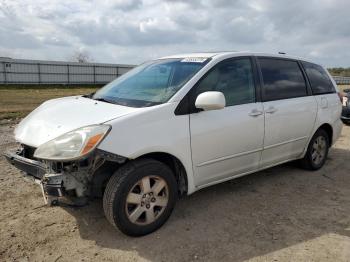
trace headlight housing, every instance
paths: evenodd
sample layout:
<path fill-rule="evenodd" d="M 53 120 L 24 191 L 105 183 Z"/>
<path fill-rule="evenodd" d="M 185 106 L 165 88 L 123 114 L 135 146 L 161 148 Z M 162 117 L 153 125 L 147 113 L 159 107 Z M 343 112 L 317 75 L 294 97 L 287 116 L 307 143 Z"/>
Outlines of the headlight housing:
<path fill-rule="evenodd" d="M 74 130 L 64 134 L 56 138 L 45 143 L 37 148 L 34 153 L 35 158 L 47 160 L 68 161 L 79 159 L 85 156 L 97 147 L 97 146 L 104 138 L 111 128 L 109 125 L 91 125 Z"/>

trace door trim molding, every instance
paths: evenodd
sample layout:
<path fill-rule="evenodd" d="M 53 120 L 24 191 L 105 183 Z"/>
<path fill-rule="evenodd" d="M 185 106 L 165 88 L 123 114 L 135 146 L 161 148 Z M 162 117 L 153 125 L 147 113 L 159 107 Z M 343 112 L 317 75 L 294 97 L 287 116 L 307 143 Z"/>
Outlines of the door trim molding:
<path fill-rule="evenodd" d="M 254 153 L 279 146 L 286 144 L 291 143 L 308 138 L 308 136 L 304 136 L 298 138 L 286 141 L 272 145 L 267 146 L 262 148 L 260 148 L 253 150 L 239 153 L 232 155 L 227 156 L 214 159 L 203 162 L 197 165 L 197 167 L 200 167 L 218 162 L 242 156 Z"/>
<path fill-rule="evenodd" d="M 294 142 L 308 138 L 310 136 L 304 136 L 302 137 L 301 137 L 294 139 L 286 141 L 271 145 L 267 146 L 264 146 L 263 150 L 272 148 L 286 144 Z"/>
<path fill-rule="evenodd" d="M 215 163 L 234 158 L 250 154 L 258 152 L 263 150 L 263 148 L 260 148 L 253 150 L 239 153 L 232 155 L 227 156 L 218 158 L 203 162 L 197 165 L 197 167 L 199 167 Z"/>
<path fill-rule="evenodd" d="M 295 160 L 300 159 L 300 157 L 293 157 L 295 158 L 290 158 L 265 167 L 260 168 L 250 171 L 239 174 L 238 174 L 225 178 L 214 181 L 204 184 L 196 186 L 196 191 L 200 189 L 204 188 L 217 184 L 227 181 L 231 180 L 244 176 L 254 173 L 256 173 L 263 170 L 268 169 L 272 167 L 278 166 L 284 163 L 286 163 Z"/>

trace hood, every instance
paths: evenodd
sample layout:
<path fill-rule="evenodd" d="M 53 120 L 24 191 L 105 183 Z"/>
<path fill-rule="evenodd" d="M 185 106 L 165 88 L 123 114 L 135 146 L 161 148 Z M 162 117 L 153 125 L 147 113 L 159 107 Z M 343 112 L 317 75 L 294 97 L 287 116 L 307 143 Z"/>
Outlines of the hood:
<path fill-rule="evenodd" d="M 50 100 L 42 104 L 21 121 L 15 130 L 15 139 L 19 142 L 30 146 L 37 147 L 46 142 L 72 130 L 85 126 L 103 123 L 110 120 L 121 117 L 136 111 L 142 110 L 142 108 L 133 108 L 102 102 L 79 96 L 74 96 Z"/>

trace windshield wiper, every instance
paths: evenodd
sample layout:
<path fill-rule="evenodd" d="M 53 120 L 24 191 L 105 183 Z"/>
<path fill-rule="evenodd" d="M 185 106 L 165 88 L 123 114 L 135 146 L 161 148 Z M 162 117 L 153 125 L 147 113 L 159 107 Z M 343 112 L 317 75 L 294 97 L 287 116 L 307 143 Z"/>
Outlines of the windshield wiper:
<path fill-rule="evenodd" d="M 94 100 L 104 102 L 114 104 L 118 104 L 114 101 L 103 98 L 91 98 Z"/>
<path fill-rule="evenodd" d="M 87 98 L 92 98 L 92 96 L 96 93 L 94 92 L 92 93 L 82 95 L 82 97 Z"/>

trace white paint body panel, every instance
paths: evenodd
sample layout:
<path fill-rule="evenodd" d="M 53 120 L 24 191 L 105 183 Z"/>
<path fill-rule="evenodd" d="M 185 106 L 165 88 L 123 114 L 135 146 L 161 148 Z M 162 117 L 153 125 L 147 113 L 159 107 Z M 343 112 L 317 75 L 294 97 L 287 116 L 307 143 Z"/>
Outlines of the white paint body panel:
<path fill-rule="evenodd" d="M 188 195 L 201 188 L 250 173 L 291 160 L 303 157 L 311 137 L 320 126 L 325 123 L 331 125 L 333 129 L 333 144 L 339 136 L 342 126 L 340 119 L 341 105 L 337 94 L 313 96 L 262 103 L 256 103 L 227 107 L 220 110 L 206 111 L 188 115 L 175 115 L 174 112 L 180 101 L 205 73 L 217 63 L 227 58 L 243 56 L 270 56 L 291 58 L 284 55 L 259 54 L 246 52 L 225 52 L 181 55 L 172 57 L 207 57 L 212 59 L 195 75 L 165 104 L 144 108 L 134 108 L 110 104 L 80 97 L 72 97 L 51 100 L 43 104 L 35 110 L 20 123 L 15 132 L 16 141 L 36 147 L 62 134 L 77 128 L 93 124 L 106 123 L 112 126 L 111 131 L 97 148 L 129 158 L 134 159 L 149 153 L 162 152 L 170 154 L 177 158 L 184 166 L 187 174 L 188 186 Z M 248 114 L 255 109 L 261 111 L 262 115 L 252 116 Z M 278 110 L 271 114 L 265 112 L 271 105 Z"/>
<path fill-rule="evenodd" d="M 82 97 L 74 96 L 76 97 L 68 97 L 50 100 L 44 103 L 30 113 L 27 117 L 22 120 L 15 130 L 15 138 L 18 142 L 26 144 L 30 146 L 37 147 L 44 143 L 65 133 L 78 128 L 89 125 L 102 123 L 112 119 L 126 115 L 132 112 L 140 111 L 139 109 L 121 106 L 96 101 Z"/>
<path fill-rule="evenodd" d="M 317 102 L 318 108 L 316 119 L 316 123 L 314 129 L 315 132 L 318 127 L 323 124 L 328 123 L 332 126 L 333 130 L 333 134 L 332 143 L 334 144 L 340 135 L 343 125 L 340 118 L 342 109 L 342 106 L 339 98 L 337 94 L 328 94 L 324 95 L 320 95 L 314 96 Z"/>
<path fill-rule="evenodd" d="M 308 142 L 310 136 L 314 128 L 317 111 L 317 104 L 315 98 L 312 96 L 308 96 L 304 97 L 264 102 L 263 104 L 265 113 L 265 129 L 264 150 L 263 152 L 260 166 L 263 167 L 271 166 L 272 164 L 280 162 L 300 156 L 303 152 Z"/>
<path fill-rule="evenodd" d="M 185 168 L 187 174 L 189 190 L 191 193 L 195 190 L 192 166 L 190 142 L 189 123 L 189 115 L 177 116 L 174 113 L 178 103 L 165 103 L 165 104 L 148 108 L 125 117 L 118 118 L 108 122 L 112 127 L 111 131 L 98 147 L 100 149 L 133 159 L 137 158 L 148 153 L 161 152 L 170 154 L 179 159 Z"/>
<path fill-rule="evenodd" d="M 220 110 L 207 111 L 190 115 L 191 144 L 192 150 L 193 167 L 195 176 L 196 186 L 200 186 L 241 173 L 257 170 L 259 163 L 263 146 L 264 130 L 264 119 L 263 115 L 257 116 L 248 115 L 254 110 L 262 112 L 262 103 L 251 103 L 242 105 L 230 106 Z"/>

